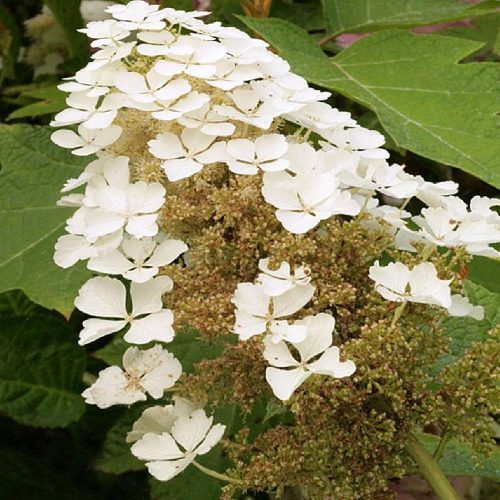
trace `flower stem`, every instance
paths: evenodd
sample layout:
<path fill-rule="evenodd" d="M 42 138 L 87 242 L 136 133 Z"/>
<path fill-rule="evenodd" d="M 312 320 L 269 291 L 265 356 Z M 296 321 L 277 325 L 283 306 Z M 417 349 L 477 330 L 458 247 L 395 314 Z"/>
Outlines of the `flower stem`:
<path fill-rule="evenodd" d="M 440 500 L 460 500 L 459 497 L 444 474 L 436 460 L 427 451 L 420 443 L 414 435 L 411 435 L 409 440 L 406 445 L 406 448 L 409 454 L 418 465 L 420 473 L 426 480 Z"/>
<path fill-rule="evenodd" d="M 406 307 L 407 302 L 402 302 L 394 311 L 394 315 L 391 324 L 391 328 L 394 327 L 404 311 Z"/>
<path fill-rule="evenodd" d="M 201 471 L 207 475 L 220 480 L 228 482 L 234 484 L 242 484 L 242 481 L 236 478 L 233 478 L 224 474 L 219 473 L 202 465 L 195 461 L 192 461 L 193 465 L 199 469 Z"/>

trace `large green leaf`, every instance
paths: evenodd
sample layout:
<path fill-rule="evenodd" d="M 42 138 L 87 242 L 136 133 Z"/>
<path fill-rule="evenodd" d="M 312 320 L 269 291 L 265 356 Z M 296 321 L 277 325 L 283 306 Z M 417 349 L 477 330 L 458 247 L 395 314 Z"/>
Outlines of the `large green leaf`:
<path fill-rule="evenodd" d="M 479 285 L 469 281 L 466 284 L 466 292 L 471 303 L 482 305 L 485 311 L 485 315 L 484 319 L 480 321 L 470 318 L 463 318 L 459 317 L 446 319 L 443 323 L 444 333 L 450 338 L 450 352 L 441 358 L 436 365 L 433 370 L 435 372 L 461 358 L 467 349 L 475 342 L 484 341 L 489 331 L 500 323 L 500 294 L 494 293 Z"/>
<path fill-rule="evenodd" d="M 481 50 L 480 54 L 491 52 L 498 57 L 500 54 L 500 12 L 480 17 L 476 19 L 469 25 L 460 26 L 449 28 L 442 32 L 443 35 L 459 37 L 477 41 L 485 44 Z"/>
<path fill-rule="evenodd" d="M 85 356 L 83 350 L 77 347 L 75 334 L 61 316 L 48 313 L 34 314 L 26 318 L 12 317 L 3 317 L 0 326 L 0 410 L 10 417 L 23 424 L 40 427 L 63 427 L 78 419 L 84 411 L 84 402 L 80 395 L 82 377 L 85 366 Z"/>
<path fill-rule="evenodd" d="M 495 450 L 488 456 L 476 454 L 471 448 L 455 439 L 451 439 L 446 445 L 442 456 L 439 461 L 439 464 L 446 475 L 473 476 L 480 476 L 495 481 L 500 481 L 500 451 Z M 419 433 L 418 438 L 421 443 L 430 453 L 434 453 L 441 439 L 437 436 L 425 433 Z"/>
<path fill-rule="evenodd" d="M 478 4 L 471 5 L 459 0 L 322 0 L 325 18 L 329 32 L 336 34 L 351 32 L 364 32 L 390 28 L 400 28 L 427 25 L 466 18 L 494 11 L 499 6 L 499 2 L 489 0 L 483 1 Z"/>
<path fill-rule="evenodd" d="M 89 275 L 81 264 L 66 270 L 58 268 L 53 261 L 53 250 L 56 239 L 63 231 L 65 221 L 72 213 L 71 209 L 56 206 L 60 188 L 67 178 L 77 176 L 89 160 L 77 157 L 54 145 L 50 140 L 51 131 L 45 128 L 22 125 L 0 125 L 0 161 L 2 168 L 0 172 L 0 232 L 3 236 L 0 248 L 0 292 L 15 289 L 22 289 L 31 300 L 50 309 L 56 309 L 66 314 L 72 310 L 72 303 L 79 287 Z"/>
<path fill-rule="evenodd" d="M 495 63 L 457 63 L 462 59 L 480 48 L 481 44 L 471 40 L 435 35 L 416 35 L 403 31 L 391 31 L 378 33 L 360 40 L 333 58 L 327 58 L 306 32 L 299 27 L 278 19 L 241 18 L 244 22 L 275 46 L 290 63 L 293 70 L 313 83 L 342 94 L 374 110 L 385 128 L 399 146 L 431 159 L 460 168 L 500 188 L 500 169 L 498 165 L 500 154 L 500 137 L 496 118 L 500 107 L 500 93 L 498 87 L 500 79 L 500 66 Z"/>
<path fill-rule="evenodd" d="M 500 274 L 500 261 L 497 260 L 479 256 L 475 256 L 468 267 L 468 278 L 473 282 L 482 286 L 495 293 L 500 294 L 500 282 L 499 278 Z"/>

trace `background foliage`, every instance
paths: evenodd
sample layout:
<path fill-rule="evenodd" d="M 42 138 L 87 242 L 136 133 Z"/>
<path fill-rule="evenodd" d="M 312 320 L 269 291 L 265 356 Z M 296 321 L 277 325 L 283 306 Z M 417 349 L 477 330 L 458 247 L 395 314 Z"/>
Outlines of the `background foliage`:
<path fill-rule="evenodd" d="M 55 206 L 63 181 L 78 174 L 89 160 L 76 157 L 50 143 L 49 117 L 64 107 L 64 96 L 56 87 L 59 76 L 70 74 L 84 64 L 90 54 L 86 38 L 75 30 L 82 26 L 79 0 L 45 0 L 63 31 L 67 51 L 60 75 L 33 78 L 33 69 L 20 58 L 23 46 L 29 45 L 22 22 L 41 11 L 41 1 L 0 0 L 0 49 L 2 55 L 0 109 L 0 231 L 3 239 L 0 248 L 0 498 L 87 498 L 168 499 L 217 498 L 221 484 L 193 468 L 166 485 L 147 478 L 140 462 L 131 455 L 123 437 L 142 410 L 140 406 L 102 411 L 84 405 L 80 395 L 89 376 L 120 359 L 125 346 L 119 341 L 103 341 L 89 350 L 78 347 L 75 340 L 83 317 L 73 311 L 73 297 L 90 273 L 81 266 L 62 271 L 52 262 L 53 246 L 68 216 L 68 209 Z M 498 62 L 500 51 L 498 0 L 484 0 L 473 5 L 455 0 L 274 0 L 269 19 L 246 18 L 237 0 L 212 0 L 213 19 L 241 27 L 261 36 L 289 61 L 293 69 L 314 84 L 332 91 L 337 107 L 350 111 L 361 123 L 384 132 L 395 161 L 406 163 L 408 170 L 434 180 L 458 180 L 464 200 L 475 194 L 492 195 L 500 185 L 498 115 L 500 108 L 500 72 Z M 435 372 L 459 359 L 470 344 L 483 340 L 487 331 L 499 322 L 499 263 L 485 258 L 474 258 L 469 270 L 468 292 L 487 310 L 483 322 L 458 318 L 447 320 L 445 329 L 451 340 L 451 353 L 439 361 Z M 460 442 L 449 441 L 439 462 L 447 474 L 483 476 L 489 480 L 500 480 L 500 453 L 480 457 Z M 221 346 L 203 344 L 191 330 L 169 346 L 188 372 L 197 361 L 216 356 Z M 261 402 L 245 420 L 257 432 L 284 416 L 282 407 Z M 228 425 L 228 437 L 243 425 L 243 418 L 235 407 L 216 408 L 216 419 Z M 416 34 L 408 29 L 464 19 L 468 21 L 431 34 Z M 207 456 L 207 465 L 220 470 L 228 464 L 218 447 Z M 337 36 L 360 32 L 372 34 L 343 49 Z M 421 433 L 420 440 L 430 452 L 437 447 L 436 437 Z M 190 10 L 191 0 L 168 0 L 163 4 Z"/>

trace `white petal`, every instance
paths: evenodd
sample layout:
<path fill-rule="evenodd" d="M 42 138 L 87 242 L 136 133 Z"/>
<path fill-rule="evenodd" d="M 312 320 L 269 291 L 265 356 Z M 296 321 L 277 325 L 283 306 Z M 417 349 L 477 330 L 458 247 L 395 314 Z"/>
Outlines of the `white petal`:
<path fill-rule="evenodd" d="M 177 444 L 170 434 L 164 433 L 160 435 L 151 433 L 147 433 L 131 447 L 132 454 L 138 458 L 144 460 L 173 460 L 184 457 L 184 453 L 179 448 Z"/>
<path fill-rule="evenodd" d="M 302 361 L 307 361 L 312 358 L 321 353 L 331 346 L 332 342 L 332 335 L 335 324 L 335 318 L 329 314 L 324 313 L 320 313 L 313 316 L 309 316 L 296 322 L 295 324 L 307 326 L 308 332 L 304 341 L 295 345 L 300 354 Z"/>
<path fill-rule="evenodd" d="M 318 360 L 308 365 L 309 370 L 315 373 L 332 376 L 336 378 L 341 378 L 351 376 L 356 370 L 355 363 L 349 360 L 342 362 L 339 359 L 339 351 L 338 347 L 331 347 L 325 351 Z"/>
<path fill-rule="evenodd" d="M 130 292 L 132 300 L 132 315 L 136 317 L 143 314 L 147 314 L 158 311 L 162 308 L 162 297 L 164 293 L 172 290 L 173 284 L 172 280 L 166 276 L 161 276 L 144 283 L 131 283 Z"/>
<path fill-rule="evenodd" d="M 270 367 L 266 368 L 266 380 L 270 385 L 275 396 L 279 399 L 285 401 L 289 399 L 293 393 L 311 374 L 311 372 L 307 372 L 302 368 L 296 368 L 291 370 L 287 370 Z"/>
<path fill-rule="evenodd" d="M 132 320 L 130 328 L 124 337 L 124 341 L 135 344 L 144 344 L 153 341 L 169 342 L 173 340 L 175 333 L 172 326 L 173 322 L 173 314 L 171 310 L 165 309 L 149 315 L 141 319 L 136 319 Z"/>
<path fill-rule="evenodd" d="M 203 409 L 200 409 L 193 412 L 188 416 L 180 417 L 176 422 L 172 428 L 171 433 L 175 440 L 188 452 L 193 451 L 204 438 L 212 425 L 213 419 L 212 417 L 207 417 Z"/>
<path fill-rule="evenodd" d="M 87 281 L 79 290 L 79 294 L 75 300 L 75 306 L 81 311 L 87 314 L 95 316 L 100 316 L 108 318 L 123 318 L 127 317 L 127 311 L 125 306 L 126 298 L 126 293 L 125 286 L 117 279 L 106 277 L 95 277 Z"/>
<path fill-rule="evenodd" d="M 294 358 L 285 342 L 281 341 L 276 344 L 271 337 L 267 336 L 264 340 L 265 349 L 263 355 L 270 365 L 278 368 L 299 367 L 299 362 Z"/>
<path fill-rule="evenodd" d="M 283 294 L 272 299 L 273 305 L 273 318 L 281 318 L 295 313 L 307 304 L 314 294 L 315 287 L 308 283 L 307 285 L 298 287 L 288 291 Z"/>
<path fill-rule="evenodd" d="M 96 318 L 91 318 L 83 321 L 83 328 L 79 335 L 79 345 L 85 345 L 112 333 L 119 331 L 125 327 L 128 321 L 123 320 L 107 320 Z"/>
<path fill-rule="evenodd" d="M 180 473 L 193 461 L 195 457 L 191 456 L 182 459 L 170 461 L 159 461 L 149 462 L 146 464 L 149 472 L 151 475 L 160 481 L 167 481 L 171 479 Z"/>

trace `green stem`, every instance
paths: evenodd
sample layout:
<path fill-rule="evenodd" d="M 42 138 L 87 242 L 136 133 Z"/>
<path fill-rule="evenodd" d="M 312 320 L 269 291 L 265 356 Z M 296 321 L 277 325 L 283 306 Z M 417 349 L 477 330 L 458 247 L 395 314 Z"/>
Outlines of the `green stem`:
<path fill-rule="evenodd" d="M 391 324 L 391 328 L 394 327 L 404 311 L 406 307 L 407 302 L 403 302 L 395 309 L 393 317 Z"/>
<path fill-rule="evenodd" d="M 242 481 L 236 478 L 233 478 L 224 474 L 219 473 L 202 465 L 195 461 L 192 461 L 193 465 L 208 476 L 224 481 L 234 484 L 242 484 Z"/>
<path fill-rule="evenodd" d="M 445 432 L 441 438 L 437 447 L 433 454 L 433 458 L 437 461 L 439 461 L 443 454 L 446 445 L 449 440 L 450 436 L 448 432 Z"/>
<path fill-rule="evenodd" d="M 459 497 L 444 474 L 436 460 L 434 459 L 420 443 L 416 437 L 412 435 L 406 445 L 406 449 L 418 466 L 421 474 L 426 480 L 440 500 L 460 500 Z"/>

